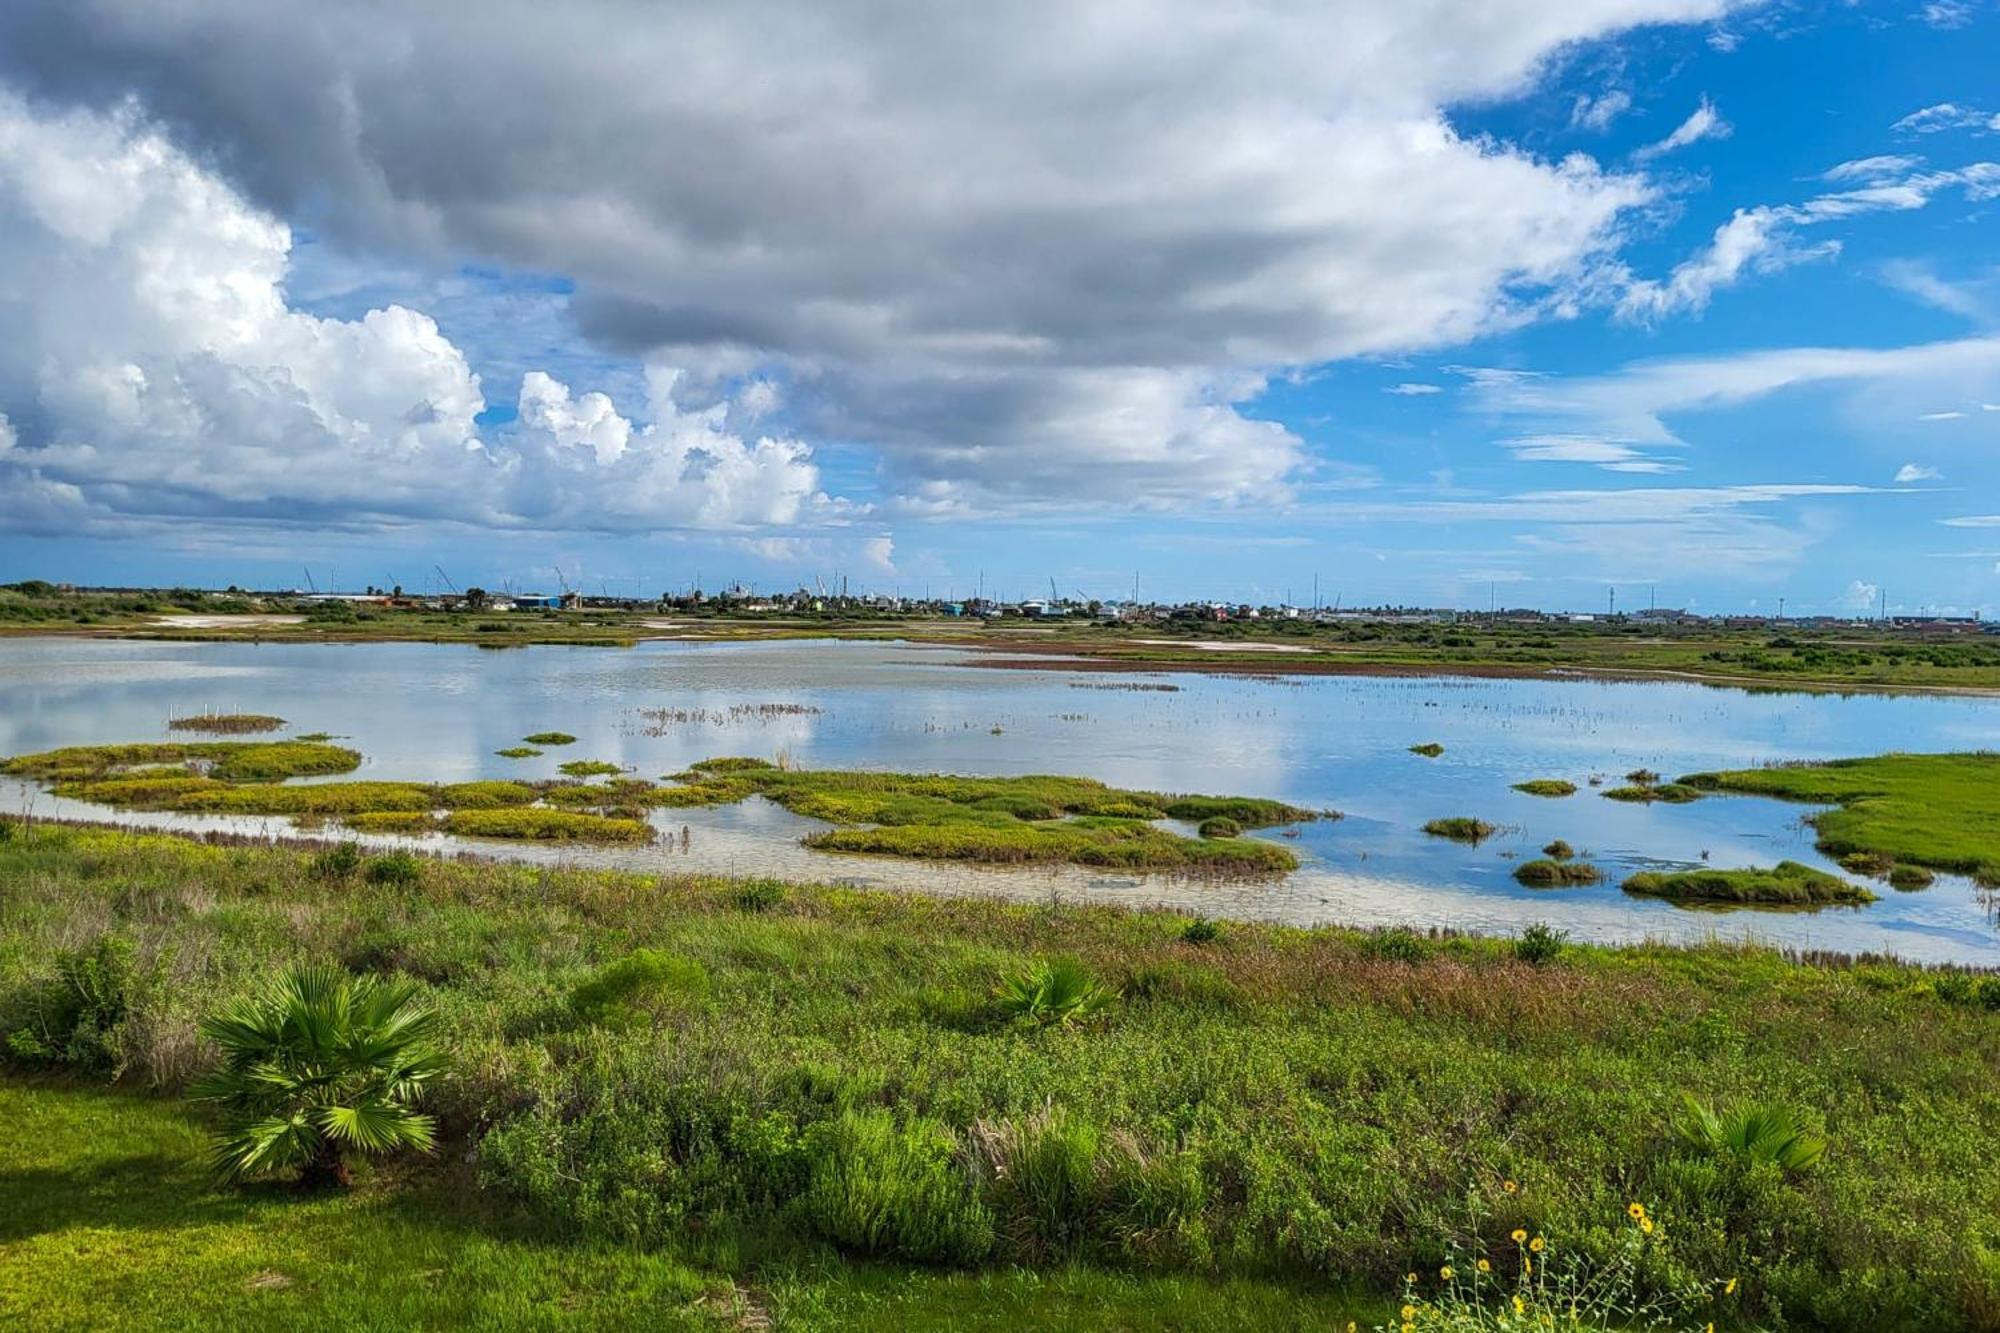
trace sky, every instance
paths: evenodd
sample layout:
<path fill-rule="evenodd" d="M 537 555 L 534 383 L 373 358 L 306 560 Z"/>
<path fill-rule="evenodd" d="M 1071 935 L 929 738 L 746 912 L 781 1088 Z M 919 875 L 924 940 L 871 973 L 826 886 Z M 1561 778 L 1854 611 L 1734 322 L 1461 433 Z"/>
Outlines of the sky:
<path fill-rule="evenodd" d="M 1347 4 L 1027 1 L 999 6 L 813 0 L 305 4 L 303 0 L 14 0 L 0 9 L 0 580 L 265 586 L 574 587 L 617 594 L 832 584 L 907 595 L 1128 597 L 1591 610 L 1655 603 L 1711 613 L 2000 612 L 2000 0 L 1832 3 L 1705 0 L 1348 0 Z"/>

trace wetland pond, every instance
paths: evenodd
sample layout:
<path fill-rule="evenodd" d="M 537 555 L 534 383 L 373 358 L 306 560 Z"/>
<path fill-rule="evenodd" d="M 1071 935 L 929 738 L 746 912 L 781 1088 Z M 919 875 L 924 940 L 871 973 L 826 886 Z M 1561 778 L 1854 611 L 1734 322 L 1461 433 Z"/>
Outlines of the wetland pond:
<path fill-rule="evenodd" d="M 1213 916 L 1511 933 L 1540 920 L 1598 942 L 1745 937 L 1786 946 L 2000 967 L 1994 895 L 1955 875 L 1915 893 L 1871 883 L 1879 902 L 1804 912 L 1694 910 L 1623 893 L 1618 884 L 1633 871 L 1799 862 L 1837 872 L 1801 821 L 1811 808 L 1754 797 L 1712 796 L 1686 804 L 1625 803 L 1600 796 L 1641 767 L 1666 774 L 1885 752 L 2000 749 L 2000 699 L 1754 692 L 1684 683 L 1440 677 L 1235 678 L 1209 675 L 969 669 L 964 650 L 830 640 L 717 644 L 654 641 L 629 649 L 550 647 L 487 651 L 460 645 L 180 643 L 22 637 L 0 642 L 0 756 L 74 745 L 169 739 L 169 718 L 208 711 L 276 714 L 289 724 L 278 737 L 326 731 L 366 756 L 354 779 L 454 782 L 485 778 L 554 779 L 566 761 L 605 761 L 655 780 L 717 755 L 778 759 L 800 767 L 989 775 L 1068 774 L 1146 790 L 1268 797 L 1346 817 L 1250 834 L 1285 841 L 1301 868 L 1276 880 L 1224 881 L 1046 866 L 995 868 L 813 852 L 798 839 L 825 826 L 754 797 L 736 806 L 651 811 L 662 838 L 649 846 L 524 845 L 425 838 L 424 846 L 523 859 L 853 883 L 899 890 L 1166 906 Z M 171 828 L 294 835 L 285 819 L 129 812 L 54 798 L 35 783 L 0 777 L 0 809 Z M 1603 884 L 1555 890 L 1521 887 L 1511 872 L 1558 837 L 1607 873 Z M 1499 826 L 1476 846 L 1425 835 L 1425 822 L 1461 815 Z M 547 730 L 577 738 L 522 759 L 496 754 Z M 1567 779 L 1578 793 L 1554 800 L 1513 791 L 1512 783 Z"/>

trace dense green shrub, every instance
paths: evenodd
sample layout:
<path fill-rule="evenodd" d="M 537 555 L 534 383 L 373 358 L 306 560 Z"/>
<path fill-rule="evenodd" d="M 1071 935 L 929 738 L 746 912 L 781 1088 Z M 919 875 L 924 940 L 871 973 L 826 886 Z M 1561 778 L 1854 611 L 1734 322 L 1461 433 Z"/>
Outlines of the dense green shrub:
<path fill-rule="evenodd" d="M 408 886 L 416 884 L 422 879 L 422 861 L 412 852 L 398 850 L 376 857 L 369 861 L 366 870 L 366 878 L 370 883 L 385 885 Z"/>
<path fill-rule="evenodd" d="M 1235 820 L 1224 816 L 1216 816 L 1202 821 L 1198 827 L 1198 834 L 1204 838 L 1232 838 L 1240 835 L 1243 828 Z"/>
<path fill-rule="evenodd" d="M 312 863 L 312 872 L 320 878 L 338 880 L 349 879 L 361 869 L 363 856 L 359 846 L 351 842 L 342 842 L 324 850 L 315 856 Z"/>
<path fill-rule="evenodd" d="M 569 1006 L 573 1015 L 582 1022 L 611 1026 L 627 1022 L 665 1005 L 705 999 L 710 985 L 709 973 L 698 961 L 643 947 L 605 966 L 570 992 Z"/>
<path fill-rule="evenodd" d="M 1429 955 L 1429 949 L 1425 941 L 1414 932 L 1405 927 L 1392 927 L 1372 932 L 1365 941 L 1364 950 L 1372 957 L 1387 961 L 1414 964 L 1423 962 Z"/>
<path fill-rule="evenodd" d="M 1514 944 L 1515 957 L 1537 966 L 1553 961 L 1561 954 L 1569 938 L 1569 932 L 1551 927 L 1543 923 L 1534 923 L 1525 928 Z"/>
<path fill-rule="evenodd" d="M 798 1214 L 814 1232 L 852 1252 L 934 1263 L 969 1264 L 983 1260 L 994 1244 L 993 1215 L 975 1198 L 952 1133 L 935 1120 L 915 1118 L 899 1123 L 888 1111 L 846 1111 L 836 1119 L 816 1125 L 806 1134 L 806 1154 L 811 1163 L 805 1194 L 799 1201 Z"/>
<path fill-rule="evenodd" d="M 130 939 L 107 932 L 86 948 L 60 951 L 54 959 L 54 976 L 31 995 L 22 1021 L 8 1033 L 6 1045 L 13 1057 L 23 1062 L 66 1066 L 91 1071 L 117 1071 L 124 1064 L 123 1035 L 137 983 L 136 950 Z"/>
<path fill-rule="evenodd" d="M 788 895 L 787 887 L 780 881 L 769 879 L 752 879 L 741 882 L 733 892 L 732 901 L 737 908 L 746 912 L 757 913 L 773 911 L 784 904 Z"/>

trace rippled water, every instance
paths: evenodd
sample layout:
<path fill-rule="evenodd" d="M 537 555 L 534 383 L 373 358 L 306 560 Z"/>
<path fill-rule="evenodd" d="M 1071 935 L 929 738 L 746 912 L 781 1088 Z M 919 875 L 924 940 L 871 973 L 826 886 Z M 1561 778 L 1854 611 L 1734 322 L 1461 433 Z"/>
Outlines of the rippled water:
<path fill-rule="evenodd" d="M 1145 789 L 1270 796 L 1348 816 L 1300 828 L 1301 870 L 1277 883 L 1214 885 L 1159 876 L 935 866 L 807 852 L 796 840 L 817 825 L 758 800 L 722 810 L 661 811 L 655 822 L 674 836 L 653 847 L 579 850 L 480 844 L 481 850 L 525 858 L 848 880 L 914 890 L 1167 904 L 1228 916 L 1509 931 L 1542 919 L 1598 940 L 1749 935 L 1790 945 L 2000 965 L 2000 936 L 1990 899 L 1959 878 L 1863 907 L 1803 913 L 1697 912 L 1623 895 L 1615 881 L 1650 865 L 1763 865 L 1787 856 L 1825 867 L 1795 806 L 1753 798 L 1711 798 L 1686 806 L 1626 806 L 1585 790 L 1563 801 L 1527 797 L 1508 788 L 1526 777 L 1617 778 L 1638 766 L 1669 774 L 1780 759 L 2000 747 L 2000 701 L 1964 698 L 1770 694 L 1675 683 L 1358 677 L 1281 680 L 966 669 L 959 650 L 825 641 L 486 651 L 461 646 L 178 644 L 37 638 L 0 642 L 0 753 L 163 737 L 169 715 L 206 709 L 278 713 L 297 731 L 334 731 L 368 756 L 359 777 L 456 781 L 484 776 L 553 777 L 564 758 L 608 759 L 655 778 L 712 755 L 789 756 L 800 765 L 992 774 L 1074 773 Z M 1572 842 L 1613 877 L 1597 888 L 1534 892 L 1512 881 L 1511 866 L 1555 836 Z M 732 704 L 810 705 L 818 714 L 654 725 L 639 710 L 665 708 L 725 716 Z M 1424 820 L 1466 814 L 1504 826 L 1476 849 L 1423 836 Z M 96 817 L 106 814 L 13 784 L 0 790 L 7 808 Z M 575 733 L 579 743 L 519 762 L 492 753 L 545 728 Z M 137 822 L 290 832 L 283 822 L 127 816 Z M 1174 684 L 1173 692 L 1100 688 L 1123 683 Z M 1424 740 L 1447 747 L 1436 760 L 1407 752 Z"/>

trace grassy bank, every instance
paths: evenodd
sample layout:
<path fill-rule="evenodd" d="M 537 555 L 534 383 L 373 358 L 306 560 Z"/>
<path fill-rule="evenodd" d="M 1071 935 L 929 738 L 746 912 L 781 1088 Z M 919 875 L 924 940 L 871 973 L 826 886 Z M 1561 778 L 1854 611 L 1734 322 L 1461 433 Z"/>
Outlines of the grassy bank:
<path fill-rule="evenodd" d="M 1878 858 L 1884 874 L 1894 862 L 1977 876 L 2000 884 L 2000 753 L 1977 752 L 1934 755 L 1894 754 L 1829 762 L 1702 773 L 1683 778 L 1684 783 L 1701 789 L 1767 796 L 1838 807 L 1811 817 L 1821 850 L 1835 857 L 1862 855 Z"/>
<path fill-rule="evenodd" d="M 572 1298 L 608 1322 L 649 1291 L 669 1315 L 720 1274 L 810 1326 L 894 1326 L 904 1296 L 942 1310 L 1127 1327 L 1189 1327 L 1232 1316 L 1279 1328 L 1334 1315 L 1347 1286 L 1395 1298 L 1405 1273 L 1434 1274 L 1452 1251 L 1511 1256 L 1513 1228 L 1549 1238 L 1549 1263 L 1603 1264 L 1635 1235 L 1627 1204 L 1648 1209 L 1640 1282 L 1702 1290 L 1718 1321 L 1842 1329 L 1987 1328 L 2000 1311 L 1999 983 L 1890 965 L 1804 966 L 1758 950 L 1541 948 L 1527 963 L 1511 942 L 1233 924 L 1218 931 L 1166 915 L 436 860 L 392 877 L 287 848 L 225 847 L 116 831 L 12 825 L 0 845 L 0 1032 L 41 1022 L 62 953 L 128 941 L 131 963 L 116 1019 L 93 1029 L 107 1079 L 165 1095 L 205 1064 L 193 1020 L 295 959 L 416 978 L 442 1011 L 451 1067 L 430 1100 L 448 1140 L 432 1166 L 392 1166 L 352 1200 L 201 1193 L 181 1153 L 117 1146 L 108 1128 L 7 1136 L 6 1186 L 36 1203 L 6 1237 L 10 1298 L 86 1313 L 110 1308 L 82 1272 L 124 1264 L 126 1291 L 194 1286 L 228 1310 L 252 1309 L 249 1281 L 265 1268 L 292 1277 L 296 1299 L 342 1301 L 338 1267 L 296 1270 L 258 1247 L 287 1241 L 292 1265 L 382 1251 L 386 1282 L 447 1300 Z M 1792 1172 L 1689 1142 L 1682 1095 L 1716 1107 L 1783 1103 L 1830 1141 L 1819 1167 Z M 1006 1000 L 1051 960 L 1071 960 L 1104 994 L 1073 1020 L 1017 1018 Z M 34 1088 L 50 1115 L 180 1115 L 163 1103 Z M 638 948 L 674 959 L 666 984 L 613 993 Z M 981 1275 L 924 1277 L 832 1262 L 834 1253 Z M 130 1210 L 116 1242 L 91 1223 L 97 1209 Z M 202 1269 L 210 1245 L 238 1247 L 231 1267 Z M 1154 1301 L 1184 1291 L 1191 1317 Z"/>
<path fill-rule="evenodd" d="M 286 1187 L 220 1189 L 206 1169 L 203 1125 L 172 1101 L 74 1080 L 0 1079 L 0 1116 L 10 1128 L 0 1145 L 0 1324 L 50 1330 L 286 1327 L 316 1329 L 508 1328 L 733 1330 L 769 1324 L 782 1329 L 993 1329 L 1100 1326 L 1139 1330 L 1324 1329 L 1383 1314 L 1383 1304 L 1281 1282 L 1074 1270 L 956 1274 L 846 1261 L 830 1250 L 787 1254 L 755 1268 L 711 1255 L 584 1240 L 566 1234 L 478 1184 L 473 1170 L 443 1161 L 406 1161 L 369 1175 L 353 1193 L 302 1197 Z"/>

